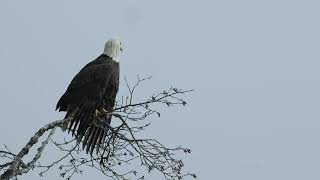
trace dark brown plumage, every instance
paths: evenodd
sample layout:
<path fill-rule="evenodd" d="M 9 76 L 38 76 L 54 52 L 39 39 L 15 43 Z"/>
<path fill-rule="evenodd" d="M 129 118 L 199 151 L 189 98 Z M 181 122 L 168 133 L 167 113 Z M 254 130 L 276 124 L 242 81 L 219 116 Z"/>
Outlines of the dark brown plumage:
<path fill-rule="evenodd" d="M 116 95 L 118 91 L 119 81 L 119 63 L 115 61 L 110 57 L 104 54 L 102 54 L 96 59 L 88 64 L 74 77 L 66 91 L 58 102 L 56 108 L 60 111 L 67 111 L 66 116 L 67 117 L 73 116 L 73 120 L 68 124 L 68 132 L 72 131 L 72 135 L 76 137 L 80 142 L 82 139 L 83 149 L 86 148 L 86 152 L 91 154 L 95 148 L 98 150 L 107 134 L 107 128 L 111 121 L 112 116 L 108 113 L 104 113 L 103 117 L 96 116 L 96 110 L 103 113 L 105 110 L 111 113 L 115 104 Z"/>

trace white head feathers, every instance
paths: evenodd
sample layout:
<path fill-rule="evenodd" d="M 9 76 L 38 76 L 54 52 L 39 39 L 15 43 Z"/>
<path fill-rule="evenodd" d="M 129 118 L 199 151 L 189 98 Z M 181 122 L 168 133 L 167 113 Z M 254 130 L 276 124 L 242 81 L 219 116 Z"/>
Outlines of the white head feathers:
<path fill-rule="evenodd" d="M 110 57 L 115 61 L 119 61 L 120 59 L 120 53 L 122 50 L 122 46 L 121 42 L 119 38 L 112 38 L 106 42 L 103 54 L 104 54 Z"/>

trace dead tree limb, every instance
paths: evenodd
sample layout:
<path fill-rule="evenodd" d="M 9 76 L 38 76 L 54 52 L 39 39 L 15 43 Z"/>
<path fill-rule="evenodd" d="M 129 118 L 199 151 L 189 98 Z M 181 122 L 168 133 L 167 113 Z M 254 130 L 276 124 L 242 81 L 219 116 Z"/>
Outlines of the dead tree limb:
<path fill-rule="evenodd" d="M 49 170 L 55 168 L 59 171 L 61 178 L 70 179 L 76 174 L 82 174 L 88 167 L 96 169 L 106 176 L 116 180 L 141 179 L 145 178 L 144 172 L 158 171 L 166 180 L 179 180 L 186 176 L 191 176 L 197 178 L 195 174 L 188 173 L 183 171 L 184 162 L 176 156 L 179 152 L 189 154 L 191 150 L 180 146 L 174 147 L 168 147 L 161 143 L 156 139 L 146 138 L 142 135 L 145 129 L 149 127 L 154 118 L 160 118 L 159 106 L 164 105 L 170 108 L 176 105 L 186 106 L 186 102 L 181 96 L 193 90 L 183 90 L 171 87 L 166 90 L 155 93 L 143 101 L 139 102 L 135 102 L 134 98 L 136 90 L 140 87 L 142 83 L 152 77 L 142 78 L 138 76 L 137 81 L 132 87 L 125 80 L 129 95 L 121 98 L 117 103 L 112 114 L 114 117 L 112 121 L 114 125 L 107 125 L 108 132 L 107 137 L 103 142 L 103 145 L 98 149 L 97 153 L 91 156 L 84 153 L 80 147 L 79 142 L 69 135 L 61 141 L 53 138 L 56 128 L 72 120 L 70 118 L 51 122 L 41 128 L 34 134 L 26 145 L 16 155 L 5 146 L 5 150 L 0 150 L 0 159 L 5 159 L 6 162 L 0 164 L 0 180 L 7 180 L 29 172 L 31 170 L 38 170 L 40 176 L 44 176 Z M 44 149 L 48 144 L 52 144 L 63 155 L 47 164 L 42 163 L 40 158 Z M 46 137 L 29 162 L 25 163 L 23 159 L 38 142 L 41 136 L 42 136 Z M 51 131 L 45 136 L 46 131 Z"/>

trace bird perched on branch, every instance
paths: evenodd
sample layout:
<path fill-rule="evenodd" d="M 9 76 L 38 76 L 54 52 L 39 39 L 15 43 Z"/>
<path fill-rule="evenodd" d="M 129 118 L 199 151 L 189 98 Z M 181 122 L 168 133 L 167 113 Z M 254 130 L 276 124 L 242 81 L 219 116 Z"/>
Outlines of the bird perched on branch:
<path fill-rule="evenodd" d="M 103 143 L 107 134 L 109 124 L 110 124 L 112 116 L 111 114 L 115 104 L 116 95 L 118 91 L 119 83 L 119 57 L 122 50 L 122 44 L 118 38 L 113 38 L 106 42 L 103 53 L 94 60 L 86 65 L 73 79 L 65 92 L 57 103 L 56 110 L 62 111 L 66 111 L 66 116 L 64 118 L 73 117 L 73 118 L 66 127 L 69 133 L 72 132 L 72 135 L 76 137 L 78 141 L 82 141 L 83 149 L 86 149 L 86 152 L 92 154 L 95 148 L 97 152 Z"/>

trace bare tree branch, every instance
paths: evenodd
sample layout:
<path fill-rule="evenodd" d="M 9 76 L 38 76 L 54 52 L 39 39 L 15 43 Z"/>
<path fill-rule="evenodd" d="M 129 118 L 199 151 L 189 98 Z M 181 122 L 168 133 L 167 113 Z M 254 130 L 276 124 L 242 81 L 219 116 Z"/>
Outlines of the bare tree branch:
<path fill-rule="evenodd" d="M 95 125 L 108 129 L 107 137 L 103 141 L 103 145 L 91 156 L 84 153 L 80 147 L 78 141 L 73 138 L 69 139 L 65 137 L 62 141 L 52 139 L 56 128 L 67 122 L 71 121 L 71 118 L 52 122 L 39 129 L 17 155 L 11 152 L 7 147 L 0 151 L 0 158 L 8 160 L 0 166 L 0 173 L 3 172 L 0 179 L 6 180 L 26 173 L 33 169 L 40 171 L 39 175 L 44 176 L 47 172 L 53 168 L 57 168 L 60 172 L 60 176 L 66 179 L 70 179 L 76 174 L 82 174 L 88 167 L 96 169 L 109 178 L 117 180 L 140 179 L 146 178 L 144 172 L 158 171 L 167 180 L 179 180 L 186 176 L 191 176 L 196 178 L 196 174 L 184 173 L 183 169 L 184 165 L 183 161 L 177 158 L 176 154 L 181 152 L 189 154 L 192 150 L 180 146 L 174 147 L 168 147 L 159 142 L 157 139 L 144 138 L 143 131 L 150 126 L 152 120 L 156 117 L 160 118 L 159 105 L 163 105 L 170 108 L 176 105 L 186 106 L 185 99 L 178 97 L 194 90 L 183 90 L 171 87 L 168 89 L 152 95 L 144 101 L 138 102 L 134 102 L 135 93 L 143 83 L 152 77 L 143 78 L 137 77 L 137 82 L 131 87 L 125 78 L 125 80 L 129 95 L 121 98 L 121 100 L 117 102 L 112 115 L 114 116 L 112 126 L 97 118 Z M 50 142 L 63 156 L 47 164 L 41 163 L 40 158 L 45 148 Z M 27 163 L 23 163 L 23 158 L 26 156 L 33 146 L 37 144 L 39 139 L 45 132 L 51 130 L 36 152 L 31 161 Z"/>
<path fill-rule="evenodd" d="M 15 157 L 13 161 L 11 163 L 10 161 L 10 166 L 0 177 L 1 180 L 6 180 L 21 174 L 26 173 L 32 168 L 33 168 L 35 162 L 39 159 L 44 148 L 47 144 L 49 140 L 49 138 L 53 135 L 55 128 L 64 122 L 71 120 L 72 119 L 66 119 L 62 120 L 58 120 L 50 123 L 39 129 L 29 141 Z M 22 162 L 22 158 L 29 153 L 30 149 L 37 143 L 39 138 L 47 131 L 51 129 L 53 129 L 46 139 L 42 144 L 42 145 L 39 149 L 38 147 L 38 152 L 32 160 L 32 161 L 27 164 L 28 165 L 23 165 L 22 169 L 19 168 Z"/>

